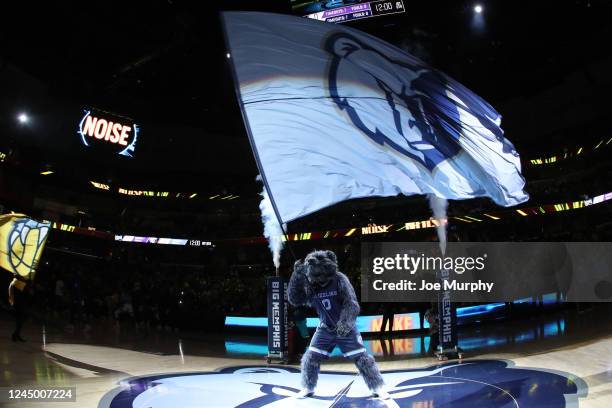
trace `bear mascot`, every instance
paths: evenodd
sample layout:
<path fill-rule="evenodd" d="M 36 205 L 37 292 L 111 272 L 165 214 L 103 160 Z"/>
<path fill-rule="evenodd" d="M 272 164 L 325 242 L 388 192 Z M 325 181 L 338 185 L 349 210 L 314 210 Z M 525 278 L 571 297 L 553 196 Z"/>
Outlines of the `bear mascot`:
<path fill-rule="evenodd" d="M 288 290 L 289 302 L 294 306 L 306 305 L 315 308 L 321 322 L 311 340 L 309 348 L 303 356 L 301 362 L 302 384 L 303 388 L 298 397 L 305 398 L 313 396 L 319 375 L 321 361 L 328 358 L 336 345 L 345 357 L 353 360 L 373 396 L 384 399 L 390 398 L 388 393 L 383 389 L 383 380 L 374 358 L 366 352 L 360 334 L 355 325 L 360 309 L 355 292 L 348 278 L 338 270 L 336 255 L 332 251 L 316 250 L 306 256 L 303 262 L 299 260 L 295 263 Z"/>

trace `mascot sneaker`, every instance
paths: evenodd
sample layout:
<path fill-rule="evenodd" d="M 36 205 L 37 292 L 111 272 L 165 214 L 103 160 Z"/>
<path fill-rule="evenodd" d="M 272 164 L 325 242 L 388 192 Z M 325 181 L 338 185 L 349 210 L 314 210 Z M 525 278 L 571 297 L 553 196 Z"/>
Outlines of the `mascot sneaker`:
<path fill-rule="evenodd" d="M 312 397 L 314 394 L 314 390 L 306 389 L 304 389 L 300 391 L 296 396 L 297 399 L 303 399 Z"/>
<path fill-rule="evenodd" d="M 372 392 L 372 396 L 376 398 L 379 398 L 383 400 L 387 400 L 391 398 L 388 392 L 386 392 L 383 388 L 379 388 L 373 391 Z"/>

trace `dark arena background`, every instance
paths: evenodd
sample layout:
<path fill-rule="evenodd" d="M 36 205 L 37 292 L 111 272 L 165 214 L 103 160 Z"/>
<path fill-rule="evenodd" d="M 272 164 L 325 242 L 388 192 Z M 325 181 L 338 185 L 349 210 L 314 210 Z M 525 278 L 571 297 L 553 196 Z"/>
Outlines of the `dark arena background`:
<path fill-rule="evenodd" d="M 612 398 L 612 280 L 588 275 L 595 270 L 612 275 L 612 218 L 611 29 L 612 3 L 604 0 L 543 1 L 311 1 L 301 0 L 192 2 L 169 0 L 141 2 L 15 2 L 0 11 L 0 213 L 5 215 L 0 227 L 0 406 L 13 407 L 301 407 L 611 407 Z M 487 194 L 460 200 L 450 196 L 443 219 L 433 213 L 424 194 L 376 194 L 344 197 L 284 222 L 279 265 L 276 269 L 261 220 L 262 183 L 255 179 L 266 168 L 266 148 L 258 148 L 258 123 L 246 100 L 255 81 L 242 80 L 241 53 L 225 11 L 275 12 L 269 32 L 284 26 L 296 47 L 283 52 L 305 54 L 293 33 L 303 25 L 359 30 L 398 47 L 383 52 L 406 52 L 459 82 L 499 111 L 504 135 L 513 144 L 529 200 L 502 207 Z M 438 244 L 441 224 L 446 227 L 447 243 L 561 243 L 602 248 L 603 257 L 588 264 L 583 281 L 593 288 L 595 298 L 572 298 L 570 292 L 543 278 L 557 272 L 550 257 L 516 285 L 539 281 L 528 295 L 446 302 L 442 291 L 427 301 L 366 301 L 365 243 Z M 383 377 L 385 393 L 372 395 L 352 361 L 338 347 L 327 350 L 314 396 L 300 399 L 300 361 L 320 323 L 320 298 L 309 307 L 295 307 L 287 302 L 286 286 L 296 262 L 314 250 L 332 250 L 359 299 L 360 312 L 353 327 L 364 352 L 374 357 Z M 336 102 L 329 116 L 360 122 L 332 84 L 327 96 Z M 311 146 L 342 163 L 353 156 L 331 148 L 332 144 Z M 394 110 L 396 89 L 376 79 Z M 314 135 L 327 131 L 325 123 L 305 118 Z M 290 125 L 273 146 L 291 146 Z M 379 122 L 368 144 L 378 150 Z M 287 57 L 282 60 L 303 74 L 305 68 Z M 280 206 L 289 196 L 278 192 L 272 203 Z M 414 115 L 415 129 L 431 117 Z M 529 263 L 534 254 L 506 261 Z M 302 192 L 314 195 L 317 180 Z M 274 184 L 282 172 L 266 174 Z M 264 43 L 261 54 L 276 49 Z M 457 191 L 451 178 L 444 186 Z M 30 243 L 39 251 L 30 257 Z M 584 273 L 574 264 L 574 275 Z"/>

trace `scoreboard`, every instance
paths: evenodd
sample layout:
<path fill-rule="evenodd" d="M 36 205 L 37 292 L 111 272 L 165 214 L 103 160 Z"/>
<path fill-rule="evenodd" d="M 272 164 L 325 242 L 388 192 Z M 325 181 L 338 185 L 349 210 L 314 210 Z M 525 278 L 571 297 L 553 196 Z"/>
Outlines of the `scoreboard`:
<path fill-rule="evenodd" d="M 385 15 L 405 12 L 403 0 L 378 0 L 374 1 L 365 2 L 328 9 L 305 15 L 306 17 L 322 21 L 333 23 L 342 23 L 354 20 Z"/>

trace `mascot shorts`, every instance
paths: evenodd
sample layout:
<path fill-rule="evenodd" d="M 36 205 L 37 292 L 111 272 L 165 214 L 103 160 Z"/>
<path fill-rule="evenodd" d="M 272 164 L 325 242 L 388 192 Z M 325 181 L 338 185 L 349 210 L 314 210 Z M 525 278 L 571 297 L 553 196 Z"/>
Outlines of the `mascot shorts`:
<path fill-rule="evenodd" d="M 361 335 L 357 329 L 355 328 L 344 337 L 340 337 L 334 332 L 325 327 L 318 326 L 309 346 L 309 351 L 319 354 L 325 358 L 329 358 L 335 346 L 338 346 L 344 357 L 351 359 L 358 358 L 361 354 L 366 353 Z"/>

